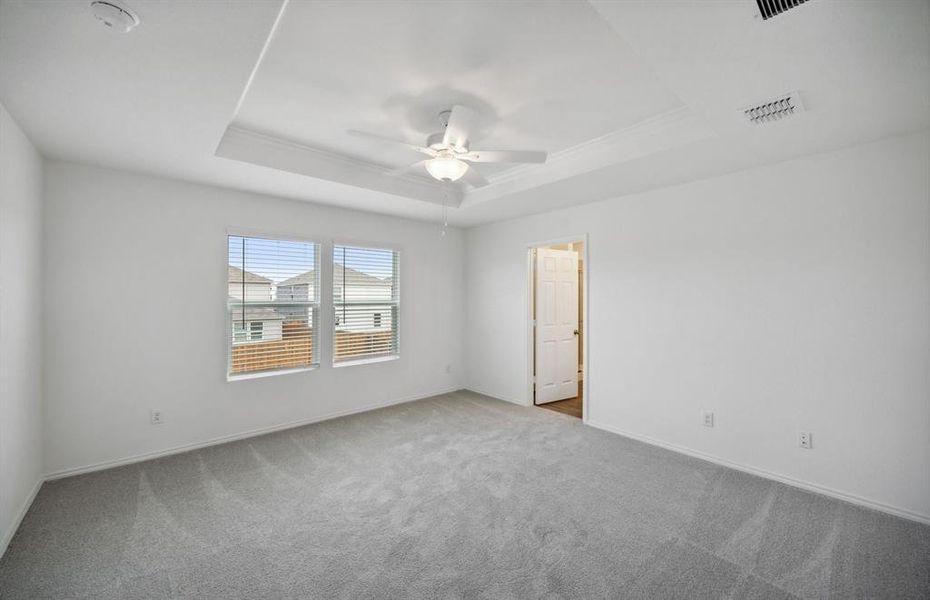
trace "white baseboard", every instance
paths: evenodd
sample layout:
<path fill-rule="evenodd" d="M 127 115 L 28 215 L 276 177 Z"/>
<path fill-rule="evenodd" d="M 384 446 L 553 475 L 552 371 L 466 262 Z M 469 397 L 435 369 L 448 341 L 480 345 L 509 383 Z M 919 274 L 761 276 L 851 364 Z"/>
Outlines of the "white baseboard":
<path fill-rule="evenodd" d="M 10 525 L 9 529 L 5 532 L 0 540 L 0 559 L 4 555 L 12 539 L 33 502 L 41 487 L 45 480 L 41 476 L 36 482 L 32 490 L 26 497 L 13 521 Z"/>
<path fill-rule="evenodd" d="M 49 481 L 136 463 L 248 438 L 351 415 L 432 397 L 460 390 L 460 386 L 426 394 L 407 397 L 366 405 L 351 409 L 250 430 L 197 442 L 130 456 L 61 470 L 46 474 L 45 480 Z"/>
<path fill-rule="evenodd" d="M 587 425 L 631 439 L 703 460 L 805 490 L 910 520 L 930 525 L 930 516 L 921 514 L 849 493 L 754 467 L 731 461 L 688 448 L 592 421 L 586 421 Z"/>
<path fill-rule="evenodd" d="M 427 394 L 402 398 L 363 406 L 352 409 L 251 430 L 194 443 L 170 448 L 53 472 L 39 480 L 23 504 L 16 519 L 0 541 L 0 556 L 2 556 L 39 490 L 43 482 L 135 463 L 230 442 L 387 407 L 428 398 L 464 389 L 493 398 L 522 406 L 526 404 L 470 387 L 454 387 Z M 724 459 L 687 448 L 588 420 L 587 425 L 635 440 L 772 480 L 900 517 L 930 525 L 930 516 L 924 515 L 845 492 Z"/>
<path fill-rule="evenodd" d="M 507 402 L 521 406 L 529 406 L 524 402 L 513 399 L 500 396 L 479 389 L 471 386 L 467 386 L 462 389 L 483 395 L 495 399 Z"/>

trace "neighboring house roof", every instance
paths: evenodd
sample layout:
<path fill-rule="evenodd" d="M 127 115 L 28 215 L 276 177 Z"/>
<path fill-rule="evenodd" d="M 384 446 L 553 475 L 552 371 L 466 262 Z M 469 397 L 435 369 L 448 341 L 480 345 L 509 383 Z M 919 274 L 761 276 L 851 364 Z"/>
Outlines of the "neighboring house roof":
<path fill-rule="evenodd" d="M 315 279 L 315 271 L 311 270 L 283 281 L 278 284 L 278 288 L 284 286 L 307 285 Z"/>
<path fill-rule="evenodd" d="M 387 287 L 391 286 L 391 279 L 381 279 L 372 275 L 349 268 L 335 262 L 333 276 L 334 284 L 339 285 L 344 281 L 348 285 L 357 285 Z M 315 280 L 316 275 L 314 269 L 301 274 L 278 283 L 278 287 L 284 286 L 307 285 Z"/>
<path fill-rule="evenodd" d="M 228 283 L 234 283 L 238 284 L 245 283 L 272 284 L 272 280 L 239 268 L 229 264 L 228 269 Z"/>
<path fill-rule="evenodd" d="M 245 311 L 244 321 L 265 321 L 284 320 L 285 317 L 279 313 L 272 307 L 255 306 L 257 307 L 246 306 Z M 242 307 L 234 307 L 231 312 L 233 321 L 243 320 L 243 311 Z M 233 303 L 237 303 L 241 301 L 233 297 L 229 297 L 229 301 Z"/>

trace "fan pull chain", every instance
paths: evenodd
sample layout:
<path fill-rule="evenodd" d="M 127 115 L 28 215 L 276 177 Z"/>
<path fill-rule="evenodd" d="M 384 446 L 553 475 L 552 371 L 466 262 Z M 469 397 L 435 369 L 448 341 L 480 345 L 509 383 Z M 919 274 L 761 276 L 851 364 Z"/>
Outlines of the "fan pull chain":
<path fill-rule="evenodd" d="M 445 237 L 448 224 L 447 217 L 447 207 L 449 192 L 448 186 L 443 186 L 442 210 L 441 214 L 442 222 L 441 233 L 441 237 Z"/>

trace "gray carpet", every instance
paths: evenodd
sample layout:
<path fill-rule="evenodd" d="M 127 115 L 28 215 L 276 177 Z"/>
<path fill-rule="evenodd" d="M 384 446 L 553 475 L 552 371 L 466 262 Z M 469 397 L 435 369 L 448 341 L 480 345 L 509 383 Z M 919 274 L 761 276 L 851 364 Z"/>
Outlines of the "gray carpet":
<path fill-rule="evenodd" d="M 72 598 L 495 598 L 930 598 L 930 527 L 849 505 L 583 426 L 579 420 L 542 409 L 521 407 L 461 392 L 148 462 L 44 484 L 0 565 L 0 596 L 5 599 Z"/>

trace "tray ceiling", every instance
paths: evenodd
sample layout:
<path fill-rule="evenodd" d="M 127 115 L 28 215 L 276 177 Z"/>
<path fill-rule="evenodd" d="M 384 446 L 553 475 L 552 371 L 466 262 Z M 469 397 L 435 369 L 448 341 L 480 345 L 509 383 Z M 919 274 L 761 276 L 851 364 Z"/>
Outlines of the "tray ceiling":
<path fill-rule="evenodd" d="M 768 21 L 761 18 L 755 0 L 623 0 L 500 2 L 476 0 L 358 2 L 131 0 L 142 23 L 127 35 L 107 30 L 94 19 L 85 0 L 0 0 L 0 99 L 44 156 L 344 207 L 430 220 L 440 218 L 438 203 L 452 204 L 449 223 L 467 226 L 625 195 L 930 128 L 930 4 L 925 0 L 874 2 L 811 1 Z M 473 145 L 481 149 L 544 149 L 551 153 L 546 165 L 481 165 L 492 185 L 474 190 L 449 190 L 425 176 L 388 177 L 385 172 L 420 157 L 347 135 L 349 128 L 422 143 L 426 134 L 438 130 L 437 113 L 453 104 L 465 104 L 484 117 Z M 759 127 L 748 123 L 740 109 L 789 92 L 798 92 L 806 111 L 789 119 Z"/>
<path fill-rule="evenodd" d="M 385 144 L 348 135 L 349 130 L 362 130 L 424 146 L 427 135 L 442 130 L 437 114 L 459 103 L 479 112 L 479 129 L 472 133 L 472 147 L 486 149 L 543 149 L 555 159 L 568 150 L 576 156 L 595 139 L 599 144 L 593 161 L 577 160 L 554 171 L 551 166 L 477 165 L 480 172 L 496 183 L 513 171 L 519 172 L 524 186 L 560 178 L 631 158 L 620 151 L 605 156 L 604 136 L 622 137 L 627 128 L 670 113 L 681 119 L 686 107 L 648 68 L 589 4 L 582 2 L 338 2 L 291 2 L 285 6 L 217 155 L 421 199 L 432 200 L 443 185 L 428 179 L 422 171 L 401 178 L 383 173 L 416 162 L 422 156 Z M 470 194 L 464 184 L 455 184 L 457 200 Z M 495 195 L 493 187 L 473 192 L 481 198 Z"/>

